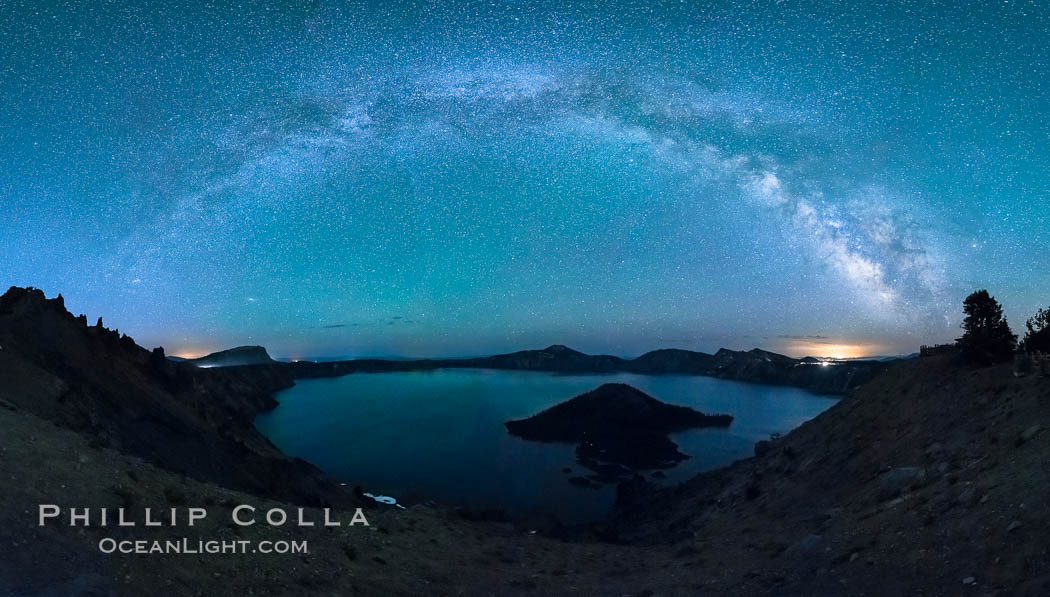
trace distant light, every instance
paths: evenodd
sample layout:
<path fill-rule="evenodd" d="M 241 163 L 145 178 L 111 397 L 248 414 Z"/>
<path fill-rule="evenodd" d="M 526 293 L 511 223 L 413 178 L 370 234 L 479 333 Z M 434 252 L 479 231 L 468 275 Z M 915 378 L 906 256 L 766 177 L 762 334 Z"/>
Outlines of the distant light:
<path fill-rule="evenodd" d="M 189 360 L 199 358 L 207 355 L 209 353 L 203 352 L 181 352 L 168 355 L 175 357 Z"/>
<path fill-rule="evenodd" d="M 838 343 L 819 340 L 802 340 L 793 342 L 788 345 L 788 354 L 800 356 L 809 355 L 821 360 L 830 360 L 833 365 L 835 360 L 861 358 L 875 353 L 879 346 L 870 344 L 854 344 Z"/>

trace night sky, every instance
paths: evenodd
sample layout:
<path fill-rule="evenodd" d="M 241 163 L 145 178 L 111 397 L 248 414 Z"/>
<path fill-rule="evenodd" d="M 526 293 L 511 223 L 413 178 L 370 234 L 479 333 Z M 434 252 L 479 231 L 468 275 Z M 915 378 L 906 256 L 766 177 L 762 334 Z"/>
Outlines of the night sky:
<path fill-rule="evenodd" d="M 582 350 L 632 356 L 661 346 L 708 350 L 759 346 L 796 355 L 900 354 L 959 336 L 962 298 L 983 286 L 1003 302 L 1013 329 L 1050 300 L 1050 12 L 1045 2 L 755 2 L 678 3 L 460 2 L 348 4 L 243 2 L 237 3 L 0 2 L 0 285 L 32 285 L 65 297 L 67 306 L 172 354 L 197 354 L 241 344 L 264 344 L 276 357 L 476 355 L 563 343 Z"/>

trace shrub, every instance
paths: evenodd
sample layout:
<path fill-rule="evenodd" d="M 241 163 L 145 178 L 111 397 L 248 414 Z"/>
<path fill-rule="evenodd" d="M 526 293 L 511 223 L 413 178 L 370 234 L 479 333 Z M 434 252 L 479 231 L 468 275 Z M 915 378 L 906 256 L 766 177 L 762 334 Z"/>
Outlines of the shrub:
<path fill-rule="evenodd" d="M 1026 323 L 1026 333 L 1021 345 L 1022 350 L 1029 352 L 1037 352 L 1050 353 L 1050 309 L 1044 309 L 1040 308 L 1036 315 L 1028 319 Z"/>

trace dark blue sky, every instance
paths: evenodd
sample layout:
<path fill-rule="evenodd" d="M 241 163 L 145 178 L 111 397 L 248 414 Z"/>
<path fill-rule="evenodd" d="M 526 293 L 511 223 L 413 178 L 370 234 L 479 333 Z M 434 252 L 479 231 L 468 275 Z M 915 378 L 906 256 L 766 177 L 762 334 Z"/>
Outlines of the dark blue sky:
<path fill-rule="evenodd" d="M 0 7 L 0 247 L 5 254 L 0 281 L 64 293 L 68 306 L 177 355 L 257 342 L 284 356 L 481 354 L 557 343 L 627 356 L 668 345 L 699 349 L 765 347 L 795 354 L 899 353 L 957 336 L 962 298 L 984 286 L 1004 302 L 1013 328 L 1050 300 L 1050 100 L 1048 7 L 1040 2 L 892 2 L 537 3 L 496 1 L 480 3 L 224 3 L 4 3 Z"/>

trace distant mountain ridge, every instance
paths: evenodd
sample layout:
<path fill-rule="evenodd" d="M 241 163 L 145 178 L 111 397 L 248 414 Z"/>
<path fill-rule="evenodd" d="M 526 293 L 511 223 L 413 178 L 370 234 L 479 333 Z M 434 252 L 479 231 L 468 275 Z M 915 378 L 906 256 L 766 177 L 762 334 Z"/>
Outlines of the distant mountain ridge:
<path fill-rule="evenodd" d="M 660 349 L 651 351 L 631 360 L 611 355 L 591 355 L 557 344 L 538 350 L 525 350 L 485 357 L 442 359 L 393 360 L 381 359 L 359 359 L 325 362 L 302 361 L 287 363 L 272 361 L 260 363 L 289 369 L 294 378 L 333 377 L 358 372 L 406 371 L 445 368 L 472 368 L 545 371 L 568 373 L 617 373 L 700 375 L 747 382 L 797 387 L 820 393 L 841 394 L 869 380 L 890 366 L 893 361 L 857 360 L 828 362 L 809 357 L 798 359 L 756 348 L 748 351 L 736 351 L 723 348 L 714 354 L 680 349 Z M 212 358 L 231 351 L 222 351 L 191 362 L 195 364 L 215 362 Z M 259 357 L 258 349 L 251 354 Z"/>
<path fill-rule="evenodd" d="M 230 366 L 271 364 L 276 362 L 270 356 L 265 348 L 261 346 L 241 346 L 213 353 L 202 357 L 191 359 L 184 359 L 185 362 L 201 367 L 223 367 Z"/>

